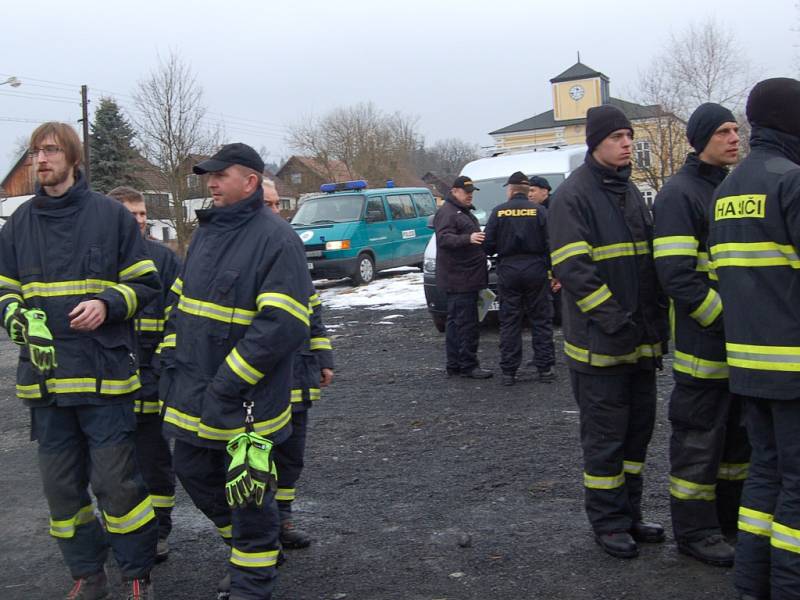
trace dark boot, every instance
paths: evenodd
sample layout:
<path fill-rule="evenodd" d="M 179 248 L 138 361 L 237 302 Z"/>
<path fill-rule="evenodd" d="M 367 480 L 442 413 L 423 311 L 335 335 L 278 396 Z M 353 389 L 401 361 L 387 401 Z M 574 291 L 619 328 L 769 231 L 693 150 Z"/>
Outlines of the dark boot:
<path fill-rule="evenodd" d="M 72 588 L 66 596 L 66 600 L 102 600 L 109 597 L 109 591 L 106 574 L 103 570 L 94 574 L 76 579 Z"/>
<path fill-rule="evenodd" d="M 292 521 L 285 521 L 281 523 L 280 535 L 279 537 L 282 547 L 286 549 L 301 549 L 310 546 L 312 539 L 301 530 L 295 529 L 294 525 Z"/>
<path fill-rule="evenodd" d="M 467 378 L 480 379 L 487 379 L 493 377 L 493 372 L 488 370 L 483 369 L 478 366 L 470 371 L 464 372 L 461 373 L 461 377 Z"/>
<path fill-rule="evenodd" d="M 623 531 L 595 535 L 595 540 L 603 549 L 607 553 L 612 556 L 619 558 L 633 558 L 639 555 L 639 550 L 635 541 L 629 533 Z"/>
<path fill-rule="evenodd" d="M 515 374 L 511 373 L 504 373 L 502 376 L 502 380 L 501 382 L 503 386 L 513 386 L 516 382 L 516 378 Z"/>
<path fill-rule="evenodd" d="M 547 368 L 542 370 L 539 370 L 538 375 L 538 381 L 545 383 L 550 383 L 554 381 L 556 377 L 552 367 Z"/>
<path fill-rule="evenodd" d="M 164 561 L 168 558 L 170 550 L 169 545 L 167 538 L 159 538 L 157 543 L 156 552 L 156 562 L 159 563 Z"/>
<path fill-rule="evenodd" d="M 633 523 L 632 527 L 630 531 L 631 535 L 636 542 L 643 543 L 662 543 L 665 539 L 665 535 L 663 527 L 659 524 L 639 521 Z"/>
<path fill-rule="evenodd" d="M 700 561 L 714 566 L 729 567 L 733 566 L 735 553 L 734 548 L 728 544 L 724 536 L 717 534 L 713 534 L 701 540 L 690 542 L 678 542 L 678 548 L 681 553 L 691 556 Z"/>

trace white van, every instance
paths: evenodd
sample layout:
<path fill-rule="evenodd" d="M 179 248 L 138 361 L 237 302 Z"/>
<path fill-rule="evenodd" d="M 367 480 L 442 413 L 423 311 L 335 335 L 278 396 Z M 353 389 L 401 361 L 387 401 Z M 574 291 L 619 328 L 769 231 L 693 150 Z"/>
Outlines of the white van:
<path fill-rule="evenodd" d="M 544 148 L 532 151 L 506 153 L 501 155 L 472 161 L 463 167 L 461 175 L 469 176 L 478 190 L 473 193 L 473 204 L 477 207 L 474 214 L 484 226 L 493 207 L 506 201 L 505 188 L 502 187 L 512 173 L 520 170 L 529 177 L 536 175 L 546 178 L 552 187 L 551 194 L 555 193 L 560 185 L 577 167 L 583 164 L 587 150 L 586 145 L 570 145 L 555 148 Z M 436 242 L 434 234 L 426 246 L 423 265 L 424 287 L 427 305 L 435 326 L 440 331 L 444 331 L 446 318 L 446 297 L 444 291 L 437 288 L 435 279 L 436 257 Z M 496 275 L 492 258 L 489 275 L 490 288 L 497 294 Z M 497 310 L 497 301 L 491 309 Z"/>

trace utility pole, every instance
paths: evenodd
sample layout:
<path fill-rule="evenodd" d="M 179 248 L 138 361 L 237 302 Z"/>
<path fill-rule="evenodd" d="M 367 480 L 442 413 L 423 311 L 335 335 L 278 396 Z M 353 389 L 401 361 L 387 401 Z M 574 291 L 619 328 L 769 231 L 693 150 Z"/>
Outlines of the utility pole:
<path fill-rule="evenodd" d="M 84 170 L 87 184 L 91 184 L 90 169 L 90 145 L 89 132 L 88 109 L 88 89 L 86 85 L 81 85 L 81 92 L 82 119 L 83 131 L 84 161 Z"/>

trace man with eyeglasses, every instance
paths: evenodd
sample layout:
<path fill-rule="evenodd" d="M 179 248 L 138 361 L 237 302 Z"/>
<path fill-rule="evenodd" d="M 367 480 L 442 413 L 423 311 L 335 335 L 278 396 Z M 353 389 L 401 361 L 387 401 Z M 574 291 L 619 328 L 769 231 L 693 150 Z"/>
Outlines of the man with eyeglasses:
<path fill-rule="evenodd" d="M 16 210 L 0 233 L 0 315 L 12 341 L 20 346 L 16 394 L 31 411 L 32 438 L 38 441 L 39 466 L 50 511 L 50 534 L 56 538 L 65 561 L 75 581 L 67 600 L 97 600 L 109 596 L 104 566 L 110 544 L 122 573 L 128 600 L 153 600 L 149 575 L 154 563 L 158 531 L 156 516 L 136 461 L 134 438 L 136 424 L 133 401 L 140 386 L 131 318 L 157 295 L 161 283 L 132 215 L 118 203 L 91 191 L 81 170 L 82 146 L 77 134 L 69 125 L 51 122 L 39 126 L 31 135 L 31 153 L 38 184 L 35 196 Z M 105 523 L 105 532 L 96 518 L 88 488 L 90 482 Z"/>

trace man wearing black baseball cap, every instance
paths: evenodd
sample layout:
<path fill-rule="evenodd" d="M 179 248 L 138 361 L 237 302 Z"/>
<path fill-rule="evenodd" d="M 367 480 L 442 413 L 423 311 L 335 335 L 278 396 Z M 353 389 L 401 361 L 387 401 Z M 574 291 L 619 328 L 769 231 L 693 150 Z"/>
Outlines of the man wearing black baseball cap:
<path fill-rule="evenodd" d="M 547 233 L 546 210 L 528 200 L 528 178 L 520 171 L 512 173 L 505 185 L 508 201 L 493 208 L 486 226 L 484 248 L 488 255 L 497 254 L 497 265 L 499 300 L 500 338 L 502 384 L 508 386 L 514 385 L 522 356 L 522 333 L 523 323 L 526 313 L 532 324 L 532 343 L 539 380 L 545 382 L 553 381 L 554 349 L 552 331 L 552 303 L 548 278 L 549 266 L 549 253 Z"/>
<path fill-rule="evenodd" d="M 573 392 L 580 410 L 586 510 L 598 544 L 612 556 L 629 559 L 638 555 L 637 542 L 661 542 L 665 538 L 662 526 L 644 522 L 641 509 L 644 463 L 655 420 L 656 402 L 655 369 L 661 365 L 662 344 L 667 338 L 666 302 L 660 296 L 651 252 L 652 230 L 649 213 L 637 188 L 630 180 L 633 127 L 624 113 L 609 104 L 588 109 L 586 128 L 587 155 L 584 163 L 560 186 L 548 220 L 554 273 L 562 284 L 565 348 Z"/>
<path fill-rule="evenodd" d="M 797 264 L 800 251 L 800 80 L 774 77 L 757 83 L 747 99 L 746 114 L 751 127 L 750 153 L 715 191 L 710 213 L 709 249 L 722 299 L 730 392 L 742 396 L 745 422 L 752 450 L 740 503 L 733 583 L 744 600 L 789 599 L 800 598 L 800 406 L 800 271 Z"/>
<path fill-rule="evenodd" d="M 726 177 L 729 166 L 737 163 L 739 146 L 738 126 L 732 112 L 719 104 L 707 103 L 697 108 L 688 120 L 687 137 L 695 151 L 688 155 L 683 166 L 660 190 L 654 204 L 655 225 L 654 258 L 661 285 L 673 302 L 674 314 L 673 340 L 675 347 L 673 370 L 675 385 L 671 395 L 669 414 L 672 430 L 670 445 L 670 497 L 673 531 L 679 550 L 703 562 L 718 566 L 731 566 L 734 561 L 734 549 L 725 539 L 722 532 L 735 532 L 745 464 L 749 461 L 750 450 L 741 420 L 741 399 L 729 393 L 722 311 L 715 275 L 708 265 L 707 216 L 711 211 L 714 190 Z"/>
<path fill-rule="evenodd" d="M 219 589 L 230 588 L 230 599 L 266 600 L 271 598 L 279 549 L 279 516 L 273 490 L 275 486 L 271 447 L 287 439 L 291 431 L 290 391 L 293 353 L 309 338 L 308 298 L 311 285 L 302 244 L 289 224 L 263 206 L 262 184 L 263 161 L 253 149 L 243 144 L 227 144 L 209 159 L 194 166 L 194 173 L 208 175 L 208 187 L 214 201 L 213 208 L 197 211 L 199 226 L 191 242 L 181 277 L 173 285 L 174 303 L 160 350 L 162 369 L 159 397 L 163 400 L 164 434 L 174 438 L 174 471 L 197 507 L 211 519 L 231 549 L 227 578 Z"/>
<path fill-rule="evenodd" d="M 488 286 L 488 275 L 485 252 L 482 247 L 485 236 L 476 217 L 472 213 L 472 194 L 477 189 L 469 177 L 459 176 L 454 182 L 450 192 L 434 217 L 437 244 L 436 275 L 437 286 L 447 293 L 446 358 L 446 375 L 482 379 L 492 377 L 492 372 L 480 368 L 477 355 L 479 341 L 478 292 Z"/>

